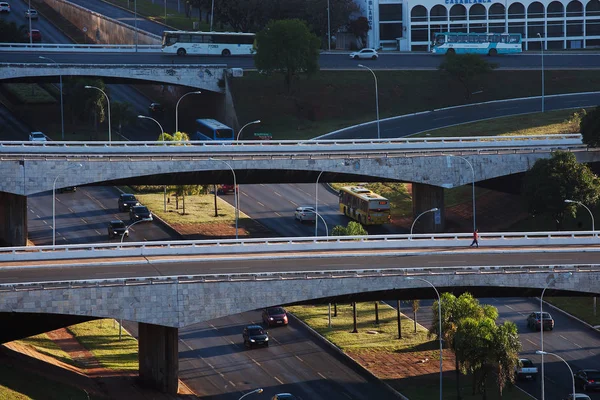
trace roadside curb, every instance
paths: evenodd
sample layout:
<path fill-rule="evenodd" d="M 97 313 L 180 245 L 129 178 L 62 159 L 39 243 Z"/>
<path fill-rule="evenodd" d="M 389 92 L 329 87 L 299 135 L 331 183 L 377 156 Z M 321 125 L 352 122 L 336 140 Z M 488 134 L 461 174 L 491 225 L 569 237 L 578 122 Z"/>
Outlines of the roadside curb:
<path fill-rule="evenodd" d="M 579 318 L 556 306 L 546 301 L 543 301 L 544 304 L 559 312 L 576 321 L 584 325 L 597 333 L 600 333 L 600 325 L 596 326 L 594 326 Z M 535 298 L 539 301 L 539 296 Z"/>
<path fill-rule="evenodd" d="M 345 362 L 353 368 L 355 368 L 361 373 L 366 375 L 370 378 L 379 382 L 393 395 L 402 400 L 410 400 L 381 379 L 380 379 L 369 370 L 363 366 L 358 362 L 320 334 L 292 313 L 288 311 L 288 315 L 292 317 L 292 319 L 308 330 L 312 336 L 316 338 L 319 342 L 325 345 L 342 358 L 344 362 Z"/>

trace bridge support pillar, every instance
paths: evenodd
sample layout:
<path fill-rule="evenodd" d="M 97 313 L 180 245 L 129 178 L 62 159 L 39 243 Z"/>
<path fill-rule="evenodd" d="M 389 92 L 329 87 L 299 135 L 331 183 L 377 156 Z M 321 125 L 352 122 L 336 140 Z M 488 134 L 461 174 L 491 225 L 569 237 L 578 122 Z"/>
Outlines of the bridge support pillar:
<path fill-rule="evenodd" d="M 139 323 L 139 337 L 138 341 L 139 353 L 139 376 L 141 381 L 154 388 L 162 392 L 172 394 L 177 394 L 178 390 L 178 329 L 169 327 L 144 323 Z"/>
<path fill-rule="evenodd" d="M 10 193 L 0 192 L 0 244 L 4 246 L 26 246 L 27 242 L 27 197 Z"/>
<path fill-rule="evenodd" d="M 416 223 L 414 229 L 414 233 L 418 232 L 423 233 L 439 233 L 444 231 L 445 227 L 444 191 L 444 189 L 440 187 L 424 184 L 413 183 L 412 188 L 413 221 L 417 217 L 422 213 L 433 208 L 437 208 L 440 210 L 422 215 Z"/>

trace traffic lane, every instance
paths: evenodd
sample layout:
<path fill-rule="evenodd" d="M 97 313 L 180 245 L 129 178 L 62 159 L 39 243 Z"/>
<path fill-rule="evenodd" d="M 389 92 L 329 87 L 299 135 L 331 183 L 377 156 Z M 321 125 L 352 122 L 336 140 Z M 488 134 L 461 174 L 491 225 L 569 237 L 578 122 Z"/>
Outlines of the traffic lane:
<path fill-rule="evenodd" d="M 565 359 L 574 371 L 585 368 L 597 369 L 600 352 L 600 337 L 596 331 L 545 304 L 544 311 L 550 312 L 555 322 L 555 330 L 544 332 L 544 351 L 557 354 Z M 481 299 L 482 304 L 490 304 L 498 308 L 499 314 L 499 322 L 512 321 L 517 325 L 519 335 L 523 348 L 520 354 L 533 360 L 540 370 L 541 356 L 534 353 L 541 348 L 540 333 L 527 327 L 527 316 L 532 312 L 539 311 L 539 301 L 531 298 L 503 298 L 501 299 Z M 561 400 L 571 391 L 572 381 L 568 370 L 562 361 L 553 356 L 549 355 L 544 357 L 545 381 L 545 397 L 549 400 Z M 534 396 L 541 396 L 541 385 L 539 379 L 535 382 L 520 381 L 518 385 Z M 591 399 L 600 399 L 600 394 L 590 394 Z"/>
<path fill-rule="evenodd" d="M 31 28 L 40 30 L 42 37 L 41 43 L 69 43 L 70 39 L 66 35 L 56 28 L 52 23 L 45 19 L 44 15 L 38 13 L 38 19 L 31 19 Z M 29 30 L 29 19 L 25 16 L 25 12 L 29 7 L 28 3 L 23 1 L 10 1 L 11 11 L 8 15 L 4 14 L 2 19 L 8 22 L 14 22 L 18 26 L 23 25 L 27 33 Z M 33 5 L 32 8 L 36 9 Z"/>
<path fill-rule="evenodd" d="M 264 389 L 263 395 L 269 398 L 279 392 L 290 392 L 304 399 L 353 399 L 392 398 L 379 383 L 371 382 L 342 362 L 325 347 L 307 339 L 311 333 L 294 321 L 286 327 L 268 328 L 271 343 L 268 348 L 245 349 L 241 334 L 243 327 L 249 324 L 262 322 L 260 312 L 252 311 L 199 324 L 180 330 L 180 340 L 195 349 L 180 352 L 180 375 L 192 389 L 202 397 L 213 399 L 238 399 L 241 394 L 259 387 Z M 202 375 L 198 377 L 198 370 Z"/>
<path fill-rule="evenodd" d="M 408 136 L 435 129 L 482 120 L 529 113 L 541 111 L 541 98 L 528 98 L 489 103 L 467 105 L 444 110 L 434 110 L 433 112 L 380 121 L 381 138 L 396 138 Z M 568 108 L 593 107 L 600 103 L 600 92 L 582 94 L 545 97 L 545 110 L 550 111 Z M 322 138 L 333 139 L 360 139 L 377 138 L 377 125 L 374 121 L 367 125 L 353 127 L 331 135 L 322 136 Z"/>
<path fill-rule="evenodd" d="M 17 119 L 4 105 L 0 104 L 0 138 L 4 141 L 27 141 L 29 133 L 33 131 L 30 126 Z"/>
<path fill-rule="evenodd" d="M 348 251 L 340 252 L 351 257 L 338 257 L 330 251 L 313 252 L 315 258 L 280 259 L 277 263 L 265 262 L 264 258 L 280 255 L 279 253 L 271 254 L 258 254 L 255 259 L 247 259 L 243 256 L 232 259 L 230 254 L 219 257 L 210 257 L 208 262 L 206 255 L 190 256 L 153 256 L 98 259 L 98 264 L 94 264 L 91 260 L 66 260 L 50 261 L 40 264 L 34 261 L 20 262 L 9 261 L 0 263 L 0 267 L 19 266 L 18 274 L 11 268 L 0 268 L 0 283 L 26 282 L 35 277 L 34 281 L 75 280 L 85 280 L 90 276 L 101 275 L 107 278 L 152 277 L 187 275 L 296 272 L 377 269 L 391 269 L 420 268 L 431 269 L 449 267 L 531 265 L 548 265 L 548 255 L 544 253 L 526 253 L 529 248 L 515 254 L 499 253 L 481 253 L 475 249 L 457 253 L 454 249 L 434 248 L 436 249 L 413 249 L 411 255 L 400 256 L 394 255 L 388 257 L 385 253 L 394 253 L 399 250 Z M 594 264 L 597 259 L 597 254 L 573 250 L 554 249 L 558 252 L 552 253 L 552 265 Z M 118 265 L 97 265 L 113 263 L 118 261 Z M 147 227 L 148 231 L 155 224 L 150 224 Z M 303 257 L 312 254 L 302 252 Z M 321 257 L 325 254 L 333 257 Z M 510 248 L 500 248 L 505 251 Z"/>

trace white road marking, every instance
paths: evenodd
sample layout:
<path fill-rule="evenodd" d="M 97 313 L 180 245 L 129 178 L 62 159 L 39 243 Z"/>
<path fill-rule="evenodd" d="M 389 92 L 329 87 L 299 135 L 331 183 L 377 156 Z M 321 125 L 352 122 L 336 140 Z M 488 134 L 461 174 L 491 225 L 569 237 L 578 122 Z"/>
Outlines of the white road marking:
<path fill-rule="evenodd" d="M 85 219 L 81 218 L 80 219 L 83 223 L 88 224 L 88 223 Z"/>
<path fill-rule="evenodd" d="M 297 207 L 298 207 L 298 204 L 292 201 L 290 201 L 290 203 Z"/>
<path fill-rule="evenodd" d="M 95 231 L 98 235 L 102 235 L 99 231 L 95 229 Z"/>
<path fill-rule="evenodd" d="M 534 345 L 536 345 L 538 344 L 534 342 L 529 339 L 526 339 L 528 342 Z"/>
<path fill-rule="evenodd" d="M 261 364 L 257 361 L 255 359 L 251 358 L 251 359 L 256 365 L 261 366 Z"/>
<path fill-rule="evenodd" d="M 274 194 L 280 197 L 284 197 L 282 195 L 277 192 L 273 192 Z"/>
<path fill-rule="evenodd" d="M 561 338 L 567 341 L 568 341 L 568 339 L 562 335 L 559 335 Z"/>
<path fill-rule="evenodd" d="M 579 348 L 582 348 L 582 346 L 576 343 L 573 344 Z"/>
<path fill-rule="evenodd" d="M 304 362 L 303 359 L 296 355 L 295 354 L 295 359 L 296 357 L 299 361 Z"/>
<path fill-rule="evenodd" d="M 236 386 L 232 381 L 228 381 L 231 385 L 235 387 Z"/>
<path fill-rule="evenodd" d="M 276 212 L 274 212 L 274 214 L 280 217 L 282 216 L 280 213 Z"/>
<path fill-rule="evenodd" d="M 507 305 L 505 306 L 511 310 L 515 311 L 515 309 L 509 305 Z"/>
<path fill-rule="evenodd" d="M 279 384 L 284 385 L 284 382 L 280 380 L 277 376 L 274 376 L 274 378 Z"/>
<path fill-rule="evenodd" d="M 326 380 L 327 379 L 322 373 L 318 372 L 318 375 L 322 378 Z"/>
<path fill-rule="evenodd" d="M 352 399 L 352 397 L 348 394 L 344 392 L 342 392 L 344 395 L 350 399 Z"/>
<path fill-rule="evenodd" d="M 258 201 L 257 200 L 257 204 L 263 207 L 265 207 L 265 205 Z"/>

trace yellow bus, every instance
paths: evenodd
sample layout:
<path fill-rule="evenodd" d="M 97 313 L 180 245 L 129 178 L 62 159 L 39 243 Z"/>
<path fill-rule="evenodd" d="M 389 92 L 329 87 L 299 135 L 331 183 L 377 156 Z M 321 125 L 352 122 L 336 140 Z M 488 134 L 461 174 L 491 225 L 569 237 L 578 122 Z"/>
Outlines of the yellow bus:
<path fill-rule="evenodd" d="M 389 200 L 379 195 L 364 187 L 358 186 L 346 186 L 339 189 L 339 201 L 340 211 L 347 216 L 357 221 L 363 225 L 378 225 L 390 222 L 390 207 Z"/>

